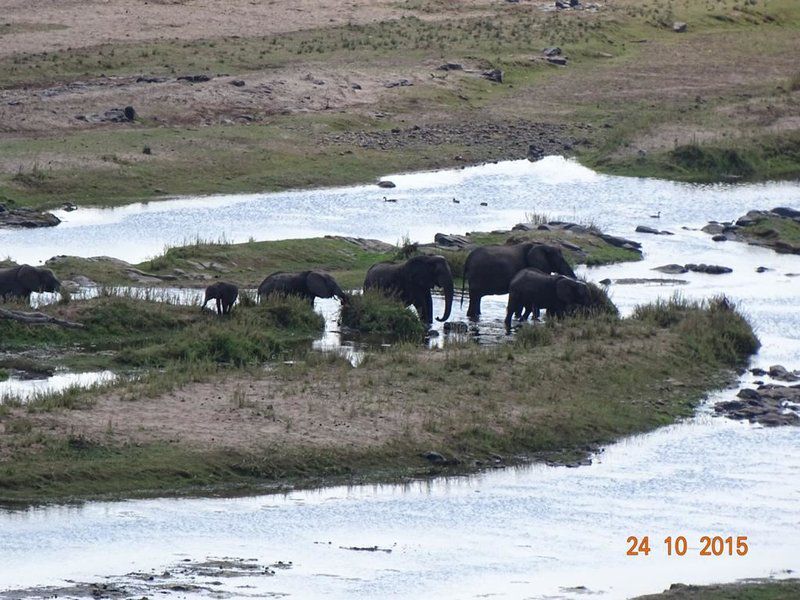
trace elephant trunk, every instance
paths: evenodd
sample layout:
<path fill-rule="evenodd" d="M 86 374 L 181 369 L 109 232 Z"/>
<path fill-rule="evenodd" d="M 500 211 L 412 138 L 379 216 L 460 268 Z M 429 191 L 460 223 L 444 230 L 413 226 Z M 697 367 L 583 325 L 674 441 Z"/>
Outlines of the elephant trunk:
<path fill-rule="evenodd" d="M 449 319 L 451 312 L 454 295 L 454 286 L 452 276 L 451 274 L 446 281 L 444 281 L 442 286 L 445 292 L 445 308 L 443 316 L 440 318 L 437 317 L 437 321 L 444 322 Z"/>

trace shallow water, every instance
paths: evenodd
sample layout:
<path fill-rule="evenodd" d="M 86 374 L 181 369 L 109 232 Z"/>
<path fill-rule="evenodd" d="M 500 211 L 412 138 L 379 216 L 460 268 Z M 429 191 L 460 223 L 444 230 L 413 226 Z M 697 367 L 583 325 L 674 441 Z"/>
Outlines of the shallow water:
<path fill-rule="evenodd" d="M 111 371 L 106 370 L 79 373 L 65 372 L 57 372 L 51 376 L 39 378 L 20 378 L 13 375 L 4 381 L 0 381 L 0 405 L 8 398 L 16 400 L 26 401 L 33 397 L 59 391 L 76 386 L 85 388 L 112 381 L 117 376 Z"/>
<path fill-rule="evenodd" d="M 407 485 L 341 487 L 240 499 L 148 500 L 0 512 L 0 590 L 47 584 L 62 585 L 64 580 L 98 581 L 136 571 L 162 571 L 187 558 L 228 557 L 258 558 L 261 562 L 291 561 L 293 566 L 270 577 L 225 578 L 215 589 L 231 598 L 285 593 L 294 598 L 556 598 L 622 598 L 663 589 L 673 582 L 700 583 L 785 574 L 800 567 L 800 428 L 767 429 L 714 417 L 705 408 L 693 419 L 608 446 L 589 467 L 574 469 L 535 466 Z M 650 268 L 667 263 L 709 262 L 731 266 L 733 274 L 716 276 L 692 273 L 674 277 L 689 281 L 685 286 L 611 285 L 612 297 L 625 314 L 636 304 L 679 292 L 693 298 L 725 293 L 750 315 L 764 344 L 752 365 L 800 367 L 800 279 L 785 274 L 800 271 L 800 258 L 740 244 L 712 242 L 710 236 L 680 226 L 701 227 L 708 219 L 733 219 L 750 209 L 800 205 L 800 185 L 690 186 L 656 181 L 605 177 L 555 158 L 537 163 L 508 163 L 444 173 L 396 176 L 398 204 L 390 207 L 378 203 L 373 234 L 364 232 L 362 215 L 376 212 L 377 188 L 355 188 L 247 197 L 241 200 L 208 199 L 204 208 L 233 222 L 235 213 L 251 221 L 280 212 L 275 237 L 306 236 L 313 220 L 297 216 L 314 201 L 320 212 L 312 224 L 322 232 L 395 240 L 406 232 L 382 217 L 390 211 L 421 241 L 429 241 L 435 231 L 507 228 L 531 209 L 574 220 L 595 222 L 608 231 L 644 242 L 645 261 L 580 271 L 593 279 L 661 276 Z M 747 535 L 751 549 L 746 557 L 699 557 L 700 535 Z M 155 235 L 194 212 L 186 202 L 170 213 L 131 209 L 124 226 L 138 232 L 138 219 L 165 218 L 163 227 L 150 222 Z M 59 228 L 40 234 L 42 250 L 17 247 L 13 257 L 54 254 L 50 250 L 61 242 Z M 662 541 L 667 535 L 686 535 L 691 549 L 685 557 L 666 557 Z M 484 328 L 501 327 L 504 297 L 486 298 Z M 626 557 L 627 536 L 650 534 L 651 556 Z M 110 220 L 100 225 L 83 225 L 99 243 L 122 222 Z M 632 233 L 637 224 L 654 224 L 677 235 L 655 236 Z M 469 204 L 485 197 L 491 204 L 483 214 Z M 392 552 L 359 552 L 341 548 L 376 546 Z M 733 390 L 713 394 L 711 402 L 733 396 Z M 335 304 L 317 304 L 322 313 L 335 313 Z M 88 244 L 86 254 L 110 253 L 111 244 L 98 252 Z M 775 270 L 757 275 L 755 268 L 762 265 Z M 661 209 L 659 222 L 648 218 Z M 157 250 L 168 240 L 152 241 Z M 229 230 L 229 237 L 250 234 Z"/>

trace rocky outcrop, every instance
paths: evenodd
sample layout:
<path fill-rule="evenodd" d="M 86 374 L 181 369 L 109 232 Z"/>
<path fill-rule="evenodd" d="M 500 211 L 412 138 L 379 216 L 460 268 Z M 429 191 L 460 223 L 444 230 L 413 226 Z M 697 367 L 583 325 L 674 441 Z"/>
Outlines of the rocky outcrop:
<path fill-rule="evenodd" d="M 0 204 L 0 228 L 28 228 L 51 227 L 57 225 L 62 221 L 52 213 L 39 211 L 27 208 L 10 208 L 3 204 Z"/>
<path fill-rule="evenodd" d="M 734 222 L 720 222 L 712 221 L 702 228 L 704 232 L 713 236 L 714 241 L 736 241 L 770 248 L 780 253 L 800 254 L 800 244 L 797 240 L 800 235 L 800 210 L 787 207 L 777 207 L 768 211 L 752 210 Z M 796 236 L 791 234 L 791 230 L 797 230 Z"/>
<path fill-rule="evenodd" d="M 674 264 L 669 264 L 653 268 L 652 270 L 658 271 L 667 274 L 683 274 L 689 272 L 689 271 L 710 274 L 725 274 L 730 273 L 734 270 L 728 267 L 718 265 L 696 264 L 688 264 L 684 265 Z"/>
<path fill-rule="evenodd" d="M 334 236 L 326 235 L 325 239 L 335 239 L 342 240 L 355 245 L 364 251 L 380 253 L 391 252 L 395 251 L 397 248 L 390 244 L 379 240 L 341 236 Z"/>
<path fill-rule="evenodd" d="M 716 413 L 737 420 L 746 420 L 752 423 L 758 423 L 765 426 L 800 425 L 800 386 L 786 386 L 774 384 L 763 384 L 756 388 L 742 388 L 737 395 L 737 400 L 726 401 L 716 404 L 714 408 Z"/>
<path fill-rule="evenodd" d="M 434 239 L 435 246 L 452 249 L 461 249 L 471 247 L 475 245 L 469 238 L 465 236 L 452 234 L 436 233 Z"/>

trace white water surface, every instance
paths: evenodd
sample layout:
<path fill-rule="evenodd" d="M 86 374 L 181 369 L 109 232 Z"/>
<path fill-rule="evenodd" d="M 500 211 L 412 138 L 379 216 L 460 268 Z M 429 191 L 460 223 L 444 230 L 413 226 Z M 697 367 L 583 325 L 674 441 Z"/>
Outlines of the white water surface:
<path fill-rule="evenodd" d="M 800 428 L 763 428 L 713 417 L 707 405 L 734 396 L 735 389 L 716 392 L 695 418 L 621 441 L 594 457 L 592 466 L 573 469 L 540 466 L 492 470 L 479 475 L 403 485 L 340 487 L 247 498 L 94 502 L 79 506 L 0 511 L 0 590 L 64 584 L 64 580 L 97 581 L 135 571 L 163 571 L 186 558 L 237 557 L 293 563 L 273 577 L 226 578 L 216 589 L 227 597 L 352 598 L 620 598 L 662 590 L 674 582 L 703 584 L 747 577 L 785 576 L 800 569 Z M 74 250 L 64 247 L 71 229 L 86 235 L 85 254 L 120 254 L 128 246 L 111 242 L 125 230 L 140 242 L 125 258 L 133 261 L 161 249 L 174 231 L 198 222 L 197 211 L 225 215 L 231 227 L 202 237 L 249 238 L 262 216 L 273 223 L 255 239 L 306 237 L 311 231 L 395 240 L 408 232 L 418 241 L 429 241 L 437 230 L 452 233 L 508 227 L 532 210 L 571 220 L 594 222 L 607 231 L 642 241 L 646 255 L 642 262 L 579 270 L 591 279 L 662 276 L 651 268 L 666 263 L 707 262 L 733 267 L 733 274 L 715 276 L 696 273 L 666 277 L 686 280 L 682 285 L 612 285 L 612 297 L 626 315 L 636 304 L 675 293 L 700 298 L 725 293 L 750 316 L 764 345 L 752 366 L 800 368 L 800 277 L 800 258 L 733 242 L 713 243 L 709 235 L 681 227 L 699 228 L 709 219 L 734 219 L 753 208 L 800 207 L 800 187 L 797 183 L 697 186 L 599 175 L 562 159 L 551 158 L 539 163 L 515 162 L 437 173 L 395 176 L 397 205 L 381 204 L 382 190 L 370 187 L 207 199 L 196 209 L 191 199 L 137 208 L 45 231 L 35 247 L 0 233 L 0 241 L 15 259 L 33 260 Z M 699 557 L 701 535 L 747 535 L 751 551 L 744 557 Z M 504 297 L 485 298 L 483 328 L 498 329 L 503 313 Z M 629 535 L 649 535 L 653 551 L 649 557 L 625 556 Z M 685 557 L 667 557 L 662 540 L 667 536 L 686 535 L 691 548 Z M 632 233 L 638 223 L 674 231 L 674 237 Z M 341 547 L 376 545 L 393 552 L 355 552 Z M 464 308 L 454 307 L 454 319 L 462 319 Z M 318 209 L 314 217 L 302 216 L 312 205 Z M 329 317 L 336 307 L 317 305 Z M 758 265 L 772 269 L 757 275 Z M 171 597 L 193 597 L 183 591 Z"/>

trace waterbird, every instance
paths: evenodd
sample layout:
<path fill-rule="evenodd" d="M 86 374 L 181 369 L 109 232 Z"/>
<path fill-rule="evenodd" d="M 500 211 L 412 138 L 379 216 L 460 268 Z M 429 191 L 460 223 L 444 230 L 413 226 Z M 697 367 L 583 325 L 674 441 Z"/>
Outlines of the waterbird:
<path fill-rule="evenodd" d="M 453 197 L 452 202 L 457 204 L 461 202 L 455 198 L 454 199 Z"/>
<path fill-rule="evenodd" d="M 397 203 L 397 199 L 391 198 L 387 199 L 384 195 L 383 200 L 385 202 Z"/>
<path fill-rule="evenodd" d="M 488 203 L 486 202 L 482 202 L 481 201 L 480 206 L 488 206 Z"/>
<path fill-rule="evenodd" d="M 661 216 L 661 212 L 659 211 L 654 215 L 650 215 L 651 218 L 659 219 Z"/>

